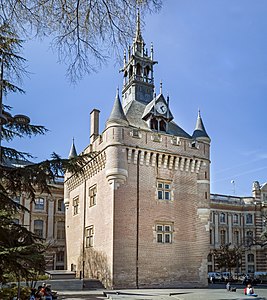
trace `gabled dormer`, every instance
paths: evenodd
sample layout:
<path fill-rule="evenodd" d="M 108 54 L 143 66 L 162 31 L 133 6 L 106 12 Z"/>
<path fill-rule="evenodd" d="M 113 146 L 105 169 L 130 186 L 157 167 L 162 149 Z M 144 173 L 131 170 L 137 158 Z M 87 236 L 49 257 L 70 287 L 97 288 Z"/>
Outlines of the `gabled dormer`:
<path fill-rule="evenodd" d="M 168 124 L 172 119 L 173 121 L 173 116 L 170 110 L 169 105 L 169 97 L 167 97 L 167 102 L 165 99 L 162 93 L 160 93 L 157 97 L 155 96 L 153 100 L 147 105 L 142 116 L 142 119 L 146 121 L 150 129 L 159 132 L 168 132 Z"/>
<path fill-rule="evenodd" d="M 153 98 L 154 88 L 153 65 L 157 62 L 153 60 L 153 46 L 151 45 L 150 55 L 148 55 L 148 51 L 145 47 L 145 43 L 142 36 L 140 26 L 140 15 L 138 10 L 137 14 L 137 18 L 136 31 L 132 46 L 129 47 L 128 52 L 128 59 L 125 50 L 124 55 L 124 66 L 122 70 L 124 75 L 124 80 L 122 92 L 122 102 L 123 108 L 132 101 L 137 101 L 145 103 L 149 103 Z"/>

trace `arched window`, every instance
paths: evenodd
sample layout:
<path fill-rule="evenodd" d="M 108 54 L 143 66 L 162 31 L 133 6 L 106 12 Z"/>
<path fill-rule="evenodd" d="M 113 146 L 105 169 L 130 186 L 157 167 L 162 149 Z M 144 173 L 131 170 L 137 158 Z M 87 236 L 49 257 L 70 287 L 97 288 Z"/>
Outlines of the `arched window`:
<path fill-rule="evenodd" d="M 160 131 L 164 131 L 165 133 L 166 129 L 166 122 L 163 120 L 161 120 L 159 124 L 160 126 Z"/>
<path fill-rule="evenodd" d="M 131 78 L 133 74 L 133 67 L 134 66 L 130 65 L 129 70 L 129 78 Z"/>
<path fill-rule="evenodd" d="M 221 213 L 220 216 L 220 223 L 226 223 L 226 218 L 225 213 Z"/>
<path fill-rule="evenodd" d="M 142 74 L 142 69 L 140 64 L 138 63 L 137 62 L 136 69 L 136 75 L 141 76 Z"/>
<path fill-rule="evenodd" d="M 158 120 L 154 118 L 152 118 L 150 124 L 150 128 L 154 130 L 158 130 Z"/>

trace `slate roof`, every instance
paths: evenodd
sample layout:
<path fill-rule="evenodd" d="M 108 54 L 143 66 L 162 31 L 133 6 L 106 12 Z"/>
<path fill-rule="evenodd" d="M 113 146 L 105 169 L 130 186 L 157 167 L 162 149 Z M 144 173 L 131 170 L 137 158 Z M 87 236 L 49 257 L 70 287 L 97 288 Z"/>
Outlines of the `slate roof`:
<path fill-rule="evenodd" d="M 123 109 L 121 103 L 119 96 L 119 92 L 117 89 L 117 91 L 113 107 L 110 115 L 107 121 L 107 125 L 108 123 L 112 123 L 114 122 L 120 124 L 127 124 L 128 126 L 128 121 L 126 117 Z"/>
<path fill-rule="evenodd" d="M 76 148 L 74 142 L 74 138 L 72 144 L 72 145 L 70 150 L 68 158 L 70 159 L 76 157 L 77 155 L 77 153 Z"/>
<path fill-rule="evenodd" d="M 145 130 L 152 131 L 148 126 L 146 122 L 142 119 L 142 117 L 147 107 L 145 104 L 137 101 L 132 101 L 124 108 L 125 114 L 130 126 L 131 126 Z M 180 137 L 189 138 L 189 139 L 192 137 L 174 122 L 170 121 L 168 127 L 168 132 L 166 133 Z"/>
<path fill-rule="evenodd" d="M 200 113 L 200 110 L 198 113 L 198 116 L 195 129 L 193 133 L 192 137 L 196 139 L 199 138 L 204 138 L 210 141 L 210 138 L 207 133 L 204 126 Z"/>

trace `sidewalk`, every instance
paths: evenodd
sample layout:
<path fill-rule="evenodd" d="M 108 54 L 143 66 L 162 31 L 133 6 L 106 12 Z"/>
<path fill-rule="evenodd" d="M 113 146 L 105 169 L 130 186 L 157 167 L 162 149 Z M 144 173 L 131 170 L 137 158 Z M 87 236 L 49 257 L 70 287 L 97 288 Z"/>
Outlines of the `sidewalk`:
<path fill-rule="evenodd" d="M 59 299 L 69 300 L 73 299 L 77 300 L 82 299 L 100 299 L 123 300 L 205 300 L 225 300 L 229 299 L 236 300 L 246 300 L 250 299 L 259 300 L 267 300 L 267 288 L 256 287 L 255 292 L 260 296 L 256 297 L 246 296 L 243 293 L 243 286 L 237 287 L 237 292 L 228 292 L 223 288 L 194 289 L 144 289 L 122 290 L 106 290 L 84 291 L 65 291 L 67 292 L 60 291 L 59 295 Z"/>

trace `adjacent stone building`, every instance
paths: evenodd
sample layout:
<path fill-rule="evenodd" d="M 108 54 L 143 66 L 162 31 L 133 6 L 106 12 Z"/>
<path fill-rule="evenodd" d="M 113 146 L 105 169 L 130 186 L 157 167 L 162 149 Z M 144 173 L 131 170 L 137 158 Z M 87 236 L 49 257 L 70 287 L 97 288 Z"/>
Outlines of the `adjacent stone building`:
<path fill-rule="evenodd" d="M 164 96 L 160 85 L 160 93 L 156 96 L 153 75 L 155 63 L 152 46 L 149 55 L 141 34 L 139 15 L 138 15 L 136 33 L 133 43 L 128 52 L 124 54 L 122 102 L 118 90 L 113 108 L 102 133 L 99 133 L 99 110 L 95 109 L 91 112 L 91 127 L 90 144 L 82 153 L 90 153 L 94 156 L 85 168 L 83 175 L 65 174 L 64 199 L 66 210 L 66 227 L 67 269 L 76 271 L 83 278 L 96 278 L 102 281 L 105 286 L 115 288 L 199 286 L 207 286 L 207 259 L 209 251 L 210 183 L 210 139 L 206 131 L 199 112 L 195 130 L 190 135 L 173 121 L 174 117 L 171 111 L 171 100 Z"/>
<path fill-rule="evenodd" d="M 211 252 L 208 257 L 208 271 L 223 271 L 218 268 L 212 252 L 215 249 L 219 249 L 221 245 L 230 244 L 230 248 L 239 247 L 242 251 L 242 256 L 241 261 L 238 261 L 236 265 L 232 270 L 232 274 L 239 273 L 267 272 L 267 243 L 261 239 L 262 232 L 266 231 L 267 211 L 267 184 L 260 185 L 258 182 L 253 183 L 252 197 L 243 197 L 212 194 L 211 197 L 211 215 L 210 238 Z"/>

